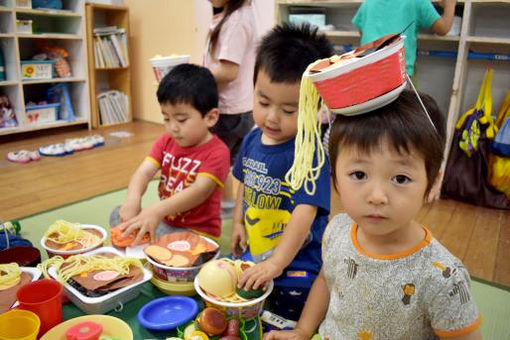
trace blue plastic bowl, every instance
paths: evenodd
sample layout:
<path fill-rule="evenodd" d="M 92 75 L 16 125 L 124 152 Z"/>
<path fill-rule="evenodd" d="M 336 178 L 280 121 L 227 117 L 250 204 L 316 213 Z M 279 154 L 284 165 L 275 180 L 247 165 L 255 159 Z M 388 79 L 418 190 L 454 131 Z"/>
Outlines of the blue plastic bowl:
<path fill-rule="evenodd" d="M 138 312 L 137 317 L 140 324 L 144 327 L 151 330 L 171 330 L 190 321 L 197 315 L 199 307 L 196 301 L 190 297 L 182 296 L 169 296 L 156 299 L 144 305 Z"/>

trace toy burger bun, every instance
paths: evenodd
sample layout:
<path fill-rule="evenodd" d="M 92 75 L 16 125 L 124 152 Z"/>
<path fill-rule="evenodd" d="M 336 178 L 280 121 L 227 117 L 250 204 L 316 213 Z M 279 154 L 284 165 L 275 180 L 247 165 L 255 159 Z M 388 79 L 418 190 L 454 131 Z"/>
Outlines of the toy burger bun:
<path fill-rule="evenodd" d="M 223 313 L 218 310 L 214 308 L 208 307 L 203 310 L 198 320 L 199 328 L 206 333 L 211 336 L 218 335 L 223 333 L 227 327 L 227 322 L 225 317 Z"/>
<path fill-rule="evenodd" d="M 121 230 L 119 226 L 110 229 L 112 244 L 117 247 L 122 248 L 128 247 L 132 245 L 136 237 L 136 233 L 132 233 L 129 235 L 125 237 L 122 236 L 123 232 L 123 230 Z M 146 243 L 150 242 L 150 236 L 147 232 L 142 238 L 140 242 L 141 243 Z"/>

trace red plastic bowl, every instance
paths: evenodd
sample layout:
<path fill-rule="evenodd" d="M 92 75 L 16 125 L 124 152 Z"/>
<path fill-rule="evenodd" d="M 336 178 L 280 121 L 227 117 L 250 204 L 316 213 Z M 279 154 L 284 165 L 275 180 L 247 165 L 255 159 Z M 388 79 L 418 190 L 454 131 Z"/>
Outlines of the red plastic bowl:
<path fill-rule="evenodd" d="M 34 247 L 14 246 L 16 247 L 11 247 L 4 250 L 0 251 L 0 264 L 10 263 L 15 262 L 19 264 L 19 266 L 26 267 L 34 267 L 41 262 L 41 258 L 39 249 Z"/>

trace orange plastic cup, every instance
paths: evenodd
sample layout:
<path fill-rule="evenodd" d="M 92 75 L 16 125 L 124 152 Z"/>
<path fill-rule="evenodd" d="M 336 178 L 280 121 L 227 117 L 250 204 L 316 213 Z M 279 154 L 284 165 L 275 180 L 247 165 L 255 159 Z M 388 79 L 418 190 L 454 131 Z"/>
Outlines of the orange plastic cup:
<path fill-rule="evenodd" d="M 17 309 L 13 309 L 0 315 L 0 340 L 36 340 L 40 327 L 40 319 L 36 314 L 30 311 Z"/>

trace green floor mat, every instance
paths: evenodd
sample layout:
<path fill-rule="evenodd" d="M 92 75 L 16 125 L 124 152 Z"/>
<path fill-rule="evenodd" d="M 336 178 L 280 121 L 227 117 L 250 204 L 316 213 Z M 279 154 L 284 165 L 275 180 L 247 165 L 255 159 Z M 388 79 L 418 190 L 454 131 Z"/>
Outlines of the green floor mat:
<path fill-rule="evenodd" d="M 109 214 L 113 208 L 123 202 L 126 196 L 126 190 L 124 189 L 95 197 L 62 207 L 30 216 L 20 220 L 22 231 L 22 236 L 32 241 L 38 248 L 42 249 L 39 242 L 44 232 L 50 224 L 59 219 L 75 222 L 108 226 Z M 510 299 L 510 291 L 493 286 L 484 282 L 473 281 L 472 290 L 481 312 L 483 321 L 482 328 L 484 339 L 495 340 L 510 340 Z M 231 219 L 223 222 L 223 231 L 219 241 L 223 255 L 231 250 L 229 242 L 232 226 Z M 142 206 L 146 206 L 157 200 L 157 181 L 152 181 L 145 195 Z M 46 252 L 42 251 L 43 257 L 46 258 Z"/>

